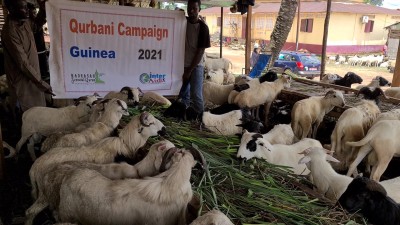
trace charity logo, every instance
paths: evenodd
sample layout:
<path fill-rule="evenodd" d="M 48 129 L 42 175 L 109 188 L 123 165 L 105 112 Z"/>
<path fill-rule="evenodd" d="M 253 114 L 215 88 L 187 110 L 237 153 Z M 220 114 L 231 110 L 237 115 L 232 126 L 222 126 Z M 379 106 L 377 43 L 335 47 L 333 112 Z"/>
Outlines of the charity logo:
<path fill-rule="evenodd" d="M 139 77 L 139 81 L 143 84 L 158 84 L 165 83 L 166 81 L 166 74 L 154 74 L 150 72 L 151 73 L 142 73 Z"/>
<path fill-rule="evenodd" d="M 71 83 L 74 84 L 88 84 L 86 85 L 93 84 L 104 84 L 105 82 L 102 78 L 106 74 L 102 73 L 99 73 L 96 69 L 95 73 L 77 73 L 71 74 Z"/>

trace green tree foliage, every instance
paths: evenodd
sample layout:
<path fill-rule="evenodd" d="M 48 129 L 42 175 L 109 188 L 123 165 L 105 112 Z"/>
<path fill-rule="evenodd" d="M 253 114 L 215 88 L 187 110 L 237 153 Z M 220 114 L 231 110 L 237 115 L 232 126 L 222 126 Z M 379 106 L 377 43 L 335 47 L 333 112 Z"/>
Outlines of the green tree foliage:
<path fill-rule="evenodd" d="M 382 6 L 384 0 L 364 0 L 365 3 L 378 6 Z"/>

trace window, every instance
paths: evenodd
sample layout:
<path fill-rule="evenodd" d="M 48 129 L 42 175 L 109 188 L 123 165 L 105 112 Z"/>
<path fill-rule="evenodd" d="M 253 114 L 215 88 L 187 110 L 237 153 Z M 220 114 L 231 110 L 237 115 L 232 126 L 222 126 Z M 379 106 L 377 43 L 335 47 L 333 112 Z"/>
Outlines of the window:
<path fill-rule="evenodd" d="M 264 27 L 265 22 L 265 18 L 261 17 L 262 18 L 256 18 L 256 22 L 255 27 L 257 29 L 263 29 Z"/>
<path fill-rule="evenodd" d="M 312 33 L 313 27 L 313 19 L 301 19 L 300 30 L 301 32 L 305 32 Z"/>
<path fill-rule="evenodd" d="M 273 18 L 267 18 L 266 21 L 266 30 L 273 30 L 274 26 L 273 21 L 274 23 Z"/>
<path fill-rule="evenodd" d="M 217 17 L 217 26 L 220 27 L 221 25 L 221 17 Z"/>
<path fill-rule="evenodd" d="M 369 20 L 368 23 L 365 24 L 365 27 L 364 32 L 367 33 L 373 32 L 374 21 L 373 20 Z"/>

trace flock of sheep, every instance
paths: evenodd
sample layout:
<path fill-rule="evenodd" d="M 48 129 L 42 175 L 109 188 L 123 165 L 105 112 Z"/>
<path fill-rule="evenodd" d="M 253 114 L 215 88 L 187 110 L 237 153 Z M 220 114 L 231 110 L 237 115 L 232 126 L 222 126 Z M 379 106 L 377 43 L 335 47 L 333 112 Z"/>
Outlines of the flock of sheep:
<path fill-rule="evenodd" d="M 379 182 L 382 175 L 391 159 L 400 155 L 399 141 L 400 109 L 395 109 L 382 114 L 377 106 L 379 97 L 397 96 L 396 87 L 383 92 L 379 87 L 388 84 L 380 77 L 375 78 L 369 85 L 360 88 L 359 94 L 365 97 L 356 106 L 345 110 L 339 118 L 331 135 L 331 145 L 328 151 L 316 138 L 319 125 L 327 114 L 335 107 L 344 107 L 346 103 L 342 91 L 329 90 L 322 96 L 315 96 L 296 102 L 291 110 L 291 123 L 275 125 L 269 132 L 265 132 L 268 125 L 271 106 L 281 91 L 290 87 L 291 77 L 284 74 L 279 78 L 275 72 L 269 72 L 263 76 L 253 80 L 243 76 L 225 80 L 225 84 L 207 78 L 203 85 L 203 95 L 206 105 L 212 109 L 199 115 L 183 105 L 179 99 L 172 103 L 165 98 L 153 92 L 142 93 L 140 89 L 125 87 L 119 92 L 111 92 L 100 101 L 96 95 L 80 98 L 76 105 L 59 108 L 35 107 L 23 113 L 22 136 L 16 147 L 16 155 L 25 143 L 34 162 L 29 173 L 34 203 L 26 212 L 26 224 L 32 224 L 35 217 L 48 206 L 58 222 L 77 224 L 189 224 L 233 224 L 225 215 L 217 211 L 212 211 L 190 222 L 188 207 L 193 195 L 190 182 L 191 170 L 198 160 L 205 170 L 206 164 L 200 153 L 194 149 L 178 149 L 170 142 L 166 140 L 153 144 L 144 159 L 136 164 L 114 163 L 116 158 L 135 158 L 138 150 L 145 145 L 149 137 L 165 134 L 166 129 L 162 122 L 146 111 L 134 117 L 115 137 L 113 134 L 122 116 L 128 114 L 128 105 L 146 104 L 170 105 L 163 115 L 187 120 L 198 119 L 209 131 L 222 135 L 242 135 L 237 157 L 246 160 L 256 157 L 274 164 L 291 167 L 296 175 L 308 175 L 319 193 L 334 201 L 338 201 L 351 212 L 359 210 L 371 221 L 378 224 L 396 225 L 400 224 L 400 177 Z M 350 72 L 341 78 L 331 74 L 325 76 L 322 81 L 350 87 L 353 83 L 362 83 L 362 78 Z M 358 173 L 357 166 L 365 158 L 372 179 L 349 177 Z M 40 142 L 43 136 L 47 137 L 42 146 L 43 155 L 36 159 L 33 144 Z M 334 168 L 348 169 L 347 176 L 337 173 Z M 259 114 L 261 106 L 265 114 Z M 228 69 L 222 68 L 226 74 Z"/>
<path fill-rule="evenodd" d="M 114 131 L 119 126 L 121 117 L 128 115 L 128 105 L 133 106 L 138 104 L 140 95 L 141 104 L 152 105 L 170 105 L 170 101 L 154 92 L 142 93 L 139 88 L 123 87 L 120 92 L 109 93 L 101 100 L 98 95 L 85 96 L 78 99 L 76 104 L 62 108 L 34 107 L 23 113 L 22 135 L 14 154 L 18 156 L 22 146 L 27 142 L 27 147 L 34 162 L 29 172 L 34 202 L 26 211 L 26 224 L 32 224 L 36 216 L 47 207 L 52 211 L 53 215 L 60 224 L 164 224 L 168 225 L 185 224 L 199 225 L 208 224 L 233 225 L 229 218 L 217 210 L 213 210 L 194 220 L 188 218 L 197 218 L 188 208 L 193 196 L 190 180 L 191 172 L 197 161 L 206 169 L 206 163 L 200 152 L 194 149 L 178 149 L 169 140 L 162 140 L 152 145 L 144 159 L 133 165 L 125 163 L 114 163 L 116 159 L 135 159 L 138 149 L 145 145 L 149 137 L 166 134 L 166 128 L 162 122 L 146 111 L 133 117 L 114 137 Z M 42 155 L 37 158 L 32 147 L 36 143 L 40 142 L 43 136 L 47 137 L 42 144 Z"/>

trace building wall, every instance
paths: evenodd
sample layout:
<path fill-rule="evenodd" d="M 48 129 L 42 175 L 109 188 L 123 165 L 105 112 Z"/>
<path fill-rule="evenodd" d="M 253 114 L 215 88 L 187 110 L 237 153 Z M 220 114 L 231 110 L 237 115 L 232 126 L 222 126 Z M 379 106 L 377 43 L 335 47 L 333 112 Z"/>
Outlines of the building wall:
<path fill-rule="evenodd" d="M 327 53 L 354 53 L 381 52 L 384 44 L 386 43 L 388 31 L 383 28 L 400 20 L 399 16 L 395 16 L 382 14 L 369 14 L 369 19 L 374 21 L 373 31 L 369 33 L 364 32 L 366 24 L 361 23 L 362 14 L 340 13 L 332 13 L 330 19 Z M 313 19 L 313 29 L 311 33 L 303 32 L 299 32 L 299 48 L 304 48 L 314 53 L 322 53 L 322 43 L 324 27 L 325 13 L 301 13 L 300 19 Z M 259 42 L 268 42 L 277 18 L 277 13 L 255 13 L 252 18 L 252 41 L 256 40 Z M 239 14 L 224 14 L 224 29 L 223 36 L 242 38 L 242 18 L 247 18 Z M 294 50 L 296 41 L 297 15 L 296 16 L 284 47 L 285 50 Z M 210 29 L 211 34 L 218 32 L 221 28 L 217 26 L 217 18 L 221 15 L 217 14 L 202 14 L 206 19 Z M 237 23 L 237 31 L 234 33 L 229 25 L 230 22 Z"/>

